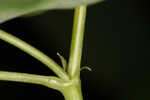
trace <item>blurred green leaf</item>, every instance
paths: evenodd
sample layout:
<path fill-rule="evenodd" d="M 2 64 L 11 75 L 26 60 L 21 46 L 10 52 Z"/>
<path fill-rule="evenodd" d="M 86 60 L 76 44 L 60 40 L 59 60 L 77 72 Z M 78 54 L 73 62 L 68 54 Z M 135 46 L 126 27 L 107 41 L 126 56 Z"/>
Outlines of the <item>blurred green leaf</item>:
<path fill-rule="evenodd" d="M 25 15 L 29 13 L 40 11 L 48 10 L 53 9 L 69 9 L 74 8 L 80 5 L 87 5 L 96 3 L 101 1 L 103 0 L 0 0 L 0 23 L 2 23 L 9 20 L 20 16 Z"/>

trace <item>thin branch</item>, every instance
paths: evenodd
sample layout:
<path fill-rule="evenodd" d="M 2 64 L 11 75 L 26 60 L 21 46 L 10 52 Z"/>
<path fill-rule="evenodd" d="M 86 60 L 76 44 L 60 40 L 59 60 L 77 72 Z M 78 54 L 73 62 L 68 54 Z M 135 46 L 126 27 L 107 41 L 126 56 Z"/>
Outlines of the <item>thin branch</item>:
<path fill-rule="evenodd" d="M 57 89 L 61 89 L 62 87 L 62 82 L 64 82 L 56 77 L 49 76 L 45 76 L 30 74 L 20 73 L 12 72 L 0 71 L 0 80 L 7 81 L 11 81 L 20 82 L 27 83 L 38 84 L 46 86 L 50 88 Z"/>
<path fill-rule="evenodd" d="M 79 76 L 80 70 L 80 66 L 82 51 L 83 40 L 84 34 L 85 21 L 86 17 L 86 6 L 81 6 L 77 8 L 75 8 L 75 12 L 73 31 L 72 37 L 71 48 L 69 61 L 69 65 L 68 72 L 71 78 L 78 76 Z"/>
<path fill-rule="evenodd" d="M 20 39 L 8 33 L 1 30 L 0 31 L 0 39 L 4 40 L 5 42 L 9 42 L 8 43 L 13 45 L 17 47 L 23 51 L 27 53 L 35 58 L 47 66 L 53 71 L 61 78 L 65 80 L 69 80 L 69 78 L 65 71 L 54 61 L 42 52 L 32 46 Z"/>

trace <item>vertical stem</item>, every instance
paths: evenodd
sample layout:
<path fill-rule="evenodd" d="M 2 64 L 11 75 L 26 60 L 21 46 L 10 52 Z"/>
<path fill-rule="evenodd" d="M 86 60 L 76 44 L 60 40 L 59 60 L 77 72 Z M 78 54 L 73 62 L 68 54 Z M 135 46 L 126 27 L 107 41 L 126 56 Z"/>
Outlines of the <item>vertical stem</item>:
<path fill-rule="evenodd" d="M 63 92 L 62 90 L 62 92 L 64 96 L 65 100 L 83 100 L 83 97 L 82 96 L 80 84 L 74 84 L 70 86 L 65 88 Z"/>
<path fill-rule="evenodd" d="M 69 60 L 68 69 L 68 73 L 71 79 L 72 83 L 70 86 L 66 86 L 62 91 L 63 94 L 65 98 L 65 100 L 83 100 L 81 88 L 81 84 L 79 74 L 80 76 L 80 65 L 82 53 L 82 48 L 84 35 L 84 31 L 86 15 L 86 6 L 82 6 L 75 8 L 74 17 L 74 21 L 72 37 L 71 46 L 70 56 Z"/>
<path fill-rule="evenodd" d="M 82 53 L 82 49 L 84 34 L 85 21 L 86 17 L 86 6 L 82 6 L 75 8 L 74 19 L 73 33 L 72 36 L 71 48 L 69 62 L 68 72 L 71 78 L 78 77 L 80 73 L 80 65 Z"/>

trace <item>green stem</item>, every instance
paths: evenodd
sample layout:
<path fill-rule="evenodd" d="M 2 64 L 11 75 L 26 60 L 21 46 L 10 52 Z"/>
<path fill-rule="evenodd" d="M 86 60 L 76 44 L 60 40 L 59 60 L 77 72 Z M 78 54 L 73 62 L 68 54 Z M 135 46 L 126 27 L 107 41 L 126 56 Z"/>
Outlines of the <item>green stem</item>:
<path fill-rule="evenodd" d="M 82 48 L 84 35 L 85 19 L 86 19 L 86 6 L 82 6 L 75 8 L 74 21 L 73 32 L 71 46 L 70 56 L 69 63 L 68 72 L 71 78 L 78 77 L 80 73 L 80 65 L 82 52 Z"/>
<path fill-rule="evenodd" d="M 79 79 L 73 79 L 71 83 L 73 83 L 67 86 L 63 88 L 65 89 L 61 90 L 61 91 L 64 96 L 65 100 L 83 100 L 81 89 L 81 84 Z"/>
<path fill-rule="evenodd" d="M 82 96 L 81 93 L 82 95 L 80 88 L 81 87 L 72 86 L 70 88 L 69 86 L 66 90 L 65 88 L 65 92 L 64 90 L 63 93 L 65 100 L 83 100 Z"/>
<path fill-rule="evenodd" d="M 86 15 L 86 6 L 82 6 L 75 8 L 74 18 L 74 22 L 72 38 L 71 47 L 69 62 L 68 69 L 68 74 L 69 74 L 71 78 L 71 82 L 72 84 L 68 86 L 67 86 L 63 89 L 62 94 L 64 95 L 65 99 L 66 100 L 83 100 L 81 88 L 81 84 L 79 74 L 80 76 L 80 66 L 82 51 L 83 39 L 84 35 L 84 31 Z"/>
<path fill-rule="evenodd" d="M 23 51 L 27 53 L 35 58 L 40 61 L 47 66 L 53 71 L 57 74 L 55 75 L 57 75 L 64 80 L 69 80 L 69 78 L 65 71 L 54 61 L 42 52 L 32 46 L 18 38 L 10 34 L 8 34 L 8 33 L 1 30 L 0 31 L 0 39 L 1 39 L 17 47 Z"/>
<path fill-rule="evenodd" d="M 45 76 L 30 74 L 20 73 L 12 72 L 0 71 L 0 80 L 9 81 L 14 81 L 19 82 L 30 83 L 43 85 L 48 87 L 51 88 L 59 90 L 63 87 L 63 81 L 59 79 L 56 77 L 49 76 Z"/>
<path fill-rule="evenodd" d="M 61 79 L 55 77 L 43 76 L 28 74 L 19 73 L 9 72 L 0 71 L 0 80 L 13 81 L 30 83 L 39 84 L 47 86 L 51 88 L 59 90 L 64 96 L 66 100 L 83 100 L 81 89 L 81 84 L 79 76 L 80 74 L 80 65 L 82 53 L 82 49 L 84 33 L 85 22 L 86 12 L 86 6 L 81 6 L 76 8 L 75 9 L 74 22 L 72 38 L 70 55 L 68 68 L 68 72 L 69 76 L 67 74 L 59 65 L 50 58 L 40 51 L 23 41 L 12 35 L 0 30 L 0 39 L 1 39 L 19 48 L 25 52 L 29 54 L 40 61 L 47 66 L 57 74 Z"/>

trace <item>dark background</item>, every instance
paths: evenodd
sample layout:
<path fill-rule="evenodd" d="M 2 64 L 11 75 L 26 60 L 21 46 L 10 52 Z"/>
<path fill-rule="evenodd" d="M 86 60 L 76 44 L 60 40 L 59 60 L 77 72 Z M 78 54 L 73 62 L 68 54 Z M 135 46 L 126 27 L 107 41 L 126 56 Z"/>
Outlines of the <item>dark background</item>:
<path fill-rule="evenodd" d="M 150 66 L 150 42 L 149 27 L 148 2 L 139 0 L 109 0 L 102 3 L 89 7 L 88 10 L 86 28 L 84 45 L 82 61 L 82 65 L 89 65 L 93 69 L 92 73 L 85 70 L 81 72 L 82 86 L 83 90 L 84 100 L 94 100 L 92 99 L 101 100 L 150 100 L 150 85 L 149 74 Z M 49 56 L 59 63 L 60 61 L 56 54 L 58 52 L 65 56 L 68 60 L 70 44 L 72 27 L 73 14 L 73 10 L 58 10 L 56 11 L 49 11 L 41 15 L 28 18 L 18 18 L 7 22 L 0 25 L 0 28 L 24 40 L 43 51 Z M 18 49 L 0 40 L 0 70 L 29 73 L 44 75 L 54 75 L 49 69 L 39 62 L 30 56 Z M 0 96 L 1 100 L 33 100 L 40 99 L 59 100 L 63 100 L 63 96 L 58 92 L 43 86 L 38 85 L 28 84 L 13 82 L 8 82 L 0 81 Z"/>

